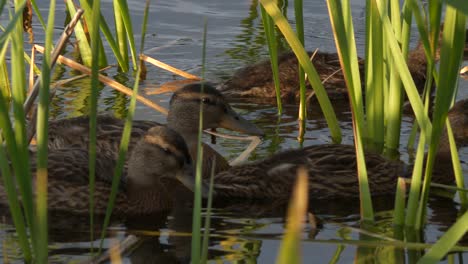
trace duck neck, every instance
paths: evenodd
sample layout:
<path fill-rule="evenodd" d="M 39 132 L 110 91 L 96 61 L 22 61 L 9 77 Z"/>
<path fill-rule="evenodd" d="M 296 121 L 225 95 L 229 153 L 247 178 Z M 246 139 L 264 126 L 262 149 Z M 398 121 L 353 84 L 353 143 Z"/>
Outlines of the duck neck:
<path fill-rule="evenodd" d="M 155 185 L 147 186 L 136 185 L 129 181 L 127 187 L 127 195 L 129 200 L 128 202 L 130 211 L 134 212 L 134 214 L 149 214 L 166 210 L 170 209 L 172 204 L 170 197 L 166 189 L 162 185 L 161 183 Z"/>
<path fill-rule="evenodd" d="M 197 120 L 196 124 L 187 120 L 184 123 L 184 120 L 176 119 L 170 112 L 167 119 L 167 126 L 180 134 L 184 139 L 188 146 L 192 145 L 192 143 L 197 142 L 198 136 L 198 120 Z"/>

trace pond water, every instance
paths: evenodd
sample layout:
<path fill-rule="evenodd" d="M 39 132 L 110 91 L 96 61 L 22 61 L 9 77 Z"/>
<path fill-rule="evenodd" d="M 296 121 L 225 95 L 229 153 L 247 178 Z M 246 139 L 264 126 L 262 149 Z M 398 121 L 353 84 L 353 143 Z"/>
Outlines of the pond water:
<path fill-rule="evenodd" d="M 238 68 L 265 58 L 267 53 L 257 1 L 228 1 L 208 0 L 201 2 L 177 0 L 152 3 L 145 47 L 145 54 L 197 75 L 201 75 L 203 32 L 204 19 L 208 22 L 206 79 L 217 82 L 227 78 Z M 215 208 L 212 214 L 209 259 L 214 262 L 271 263 L 275 261 L 285 225 L 285 208 L 270 205 L 265 207 Z M 349 244 L 330 243 L 334 240 L 352 240 L 363 239 L 363 234 L 359 232 L 359 205 L 355 203 L 337 204 L 331 202 L 326 204 L 315 204 L 310 207 L 319 224 L 317 229 L 307 225 L 303 233 L 301 254 L 304 262 L 322 263 L 327 262 L 350 263 L 358 257 L 365 257 L 364 261 L 381 262 L 388 261 L 395 249 L 390 247 L 367 248 Z M 113 223 L 105 243 L 107 247 L 117 240 L 123 239 L 127 233 L 136 234 L 143 238 L 138 247 L 130 254 L 124 257 L 125 263 L 189 263 L 190 253 L 191 209 L 179 208 L 170 214 L 152 219 L 134 219 Z M 280 123 L 276 115 L 276 106 L 236 102 L 232 104 L 246 118 L 260 126 L 267 134 L 265 141 L 252 153 L 250 160 L 261 158 L 279 151 L 300 146 L 296 139 L 298 128 L 296 118 L 298 110 L 295 105 L 286 105 Z M 59 263 L 85 260 L 88 256 L 90 245 L 88 219 L 63 216 L 56 216 L 51 224 L 51 261 Z M 335 48 L 325 1 L 314 0 L 304 2 L 306 47 L 310 50 L 318 48 L 322 51 L 334 52 Z M 89 82 L 86 78 L 58 87 L 57 95 L 52 104 L 51 118 L 63 118 L 87 114 L 88 110 Z M 422 235 L 424 242 L 435 242 L 455 220 L 459 207 L 457 201 L 438 199 L 430 199 L 428 223 Z M 304 146 L 331 142 L 327 125 L 317 106 L 312 104 L 308 112 L 307 129 Z M 13 227 L 5 217 L 0 223 L 0 261 L 20 261 Z M 129 99 L 106 86 L 101 90 L 99 110 L 123 116 Z M 392 205 L 386 200 L 378 203 L 377 221 L 374 229 L 376 233 L 392 237 Z M 364 0 L 352 1 L 358 49 L 362 56 L 364 41 Z M 147 77 L 141 84 L 141 88 L 157 86 L 181 78 L 149 65 Z M 214 147 L 229 159 L 236 157 L 248 145 L 241 141 L 219 139 Z M 353 142 L 350 110 L 345 106 L 335 106 L 343 133 L 343 143 L 349 144 Z M 139 33 L 143 15 L 144 1 L 129 1 L 134 25 L 134 31 Z M 137 118 L 165 122 L 165 116 L 139 103 L 137 107 Z M 115 68 L 107 71 L 107 75 L 131 87 L 133 83 L 133 75 L 118 73 Z M 404 148 L 413 119 L 409 116 L 404 118 L 402 150 L 402 159 L 408 161 L 409 157 Z M 459 99 L 468 98 L 468 81 L 460 79 Z M 170 94 L 146 96 L 167 107 Z M 468 173 L 468 148 L 462 148 L 461 153 L 465 178 Z M 62 67 L 55 79 L 65 79 L 78 74 Z M 63 25 L 65 6 L 59 0 L 58 7 L 57 25 Z M 286 13 L 293 24 L 293 1 L 284 3 Z M 112 17 L 111 1 L 103 1 L 104 16 Z M 48 8 L 48 3 L 38 3 L 45 15 Z M 41 32 L 40 26 L 36 23 L 37 32 Z M 141 36 L 137 33 L 136 44 Z M 57 35 L 62 30 L 58 26 Z M 407 259 L 412 259 L 408 252 Z"/>

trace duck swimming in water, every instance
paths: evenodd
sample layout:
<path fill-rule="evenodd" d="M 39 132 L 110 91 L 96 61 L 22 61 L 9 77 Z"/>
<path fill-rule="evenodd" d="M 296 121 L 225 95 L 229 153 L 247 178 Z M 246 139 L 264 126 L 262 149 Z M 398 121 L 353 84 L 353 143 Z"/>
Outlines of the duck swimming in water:
<path fill-rule="evenodd" d="M 358 198 L 360 194 L 358 179 L 355 147 L 350 145 L 328 144 L 307 147 L 283 152 L 262 160 L 243 165 L 233 167 L 214 176 L 214 188 L 215 197 L 219 200 L 241 199 L 262 200 L 289 199 L 295 182 L 298 168 L 303 166 L 307 169 L 309 177 L 309 197 L 313 200 Z M 394 195 L 398 177 L 408 176 L 412 169 L 400 161 L 389 160 L 378 154 L 366 151 L 365 155 L 369 184 L 372 197 Z M 441 141 L 432 178 L 433 183 L 452 184 L 454 180 L 449 145 L 446 135 Z M 457 103 L 450 112 L 449 116 L 458 146 L 466 145 L 468 132 L 468 99 Z"/>
<path fill-rule="evenodd" d="M 174 93 L 171 98 L 167 120 L 167 126 L 178 132 L 184 139 L 189 148 L 192 158 L 196 161 L 197 149 L 197 140 L 199 121 L 199 114 L 200 106 L 203 106 L 203 129 L 216 128 L 223 128 L 254 135 L 264 135 L 261 130 L 234 111 L 222 94 L 208 83 L 193 83 L 185 86 Z M 48 144 L 50 150 L 64 148 L 76 147 L 87 149 L 89 142 L 89 117 L 83 116 L 81 117 L 58 120 L 49 122 L 49 140 Z M 107 157 L 113 157 L 117 159 L 120 141 L 125 121 L 117 118 L 105 115 L 99 115 L 97 122 L 97 152 L 102 153 Z M 225 170 L 230 167 L 225 159 L 208 145 L 203 144 L 204 156 L 203 175 L 208 176 L 211 172 L 212 159 L 216 159 L 216 173 Z M 133 147 L 147 130 L 160 123 L 152 121 L 142 121 L 134 120 L 128 153 L 132 152 Z"/>
<path fill-rule="evenodd" d="M 231 78 L 218 85 L 217 89 L 229 98 L 258 99 L 254 102 L 272 102 L 276 99 L 276 94 L 270 60 L 268 59 L 257 63 L 244 67 L 236 71 Z M 339 57 L 337 53 L 316 52 L 308 52 L 309 57 L 313 57 L 312 62 L 317 71 L 327 93 L 331 100 L 342 100 L 348 98 L 345 78 L 340 63 Z M 298 61 L 293 51 L 279 55 L 278 59 L 280 92 L 281 99 L 288 101 L 297 101 L 299 97 Z M 426 81 L 426 73 L 427 63 L 422 42 L 408 54 L 408 67 L 415 83 L 416 87 L 422 91 Z M 364 64 L 363 59 L 359 59 L 359 68 L 361 75 L 361 81 L 364 80 Z M 467 39 L 465 51 L 465 57 L 468 57 L 468 39 Z M 311 89 L 310 85 L 306 80 L 306 85 L 310 94 Z"/>
<path fill-rule="evenodd" d="M 173 198 L 171 191 L 172 181 L 191 179 L 193 177 L 191 159 L 186 145 L 182 137 L 175 131 L 164 126 L 157 126 L 148 130 L 138 141 L 135 145 L 128 163 L 128 170 L 125 176 L 126 184 L 122 186 L 115 203 L 114 215 L 147 215 L 171 209 Z M 48 158 L 48 209 L 54 211 L 61 211 L 78 214 L 89 214 L 89 193 L 88 150 L 79 148 L 64 148 L 50 151 Z M 115 160 L 104 157 L 105 153 L 98 153 L 96 162 L 95 203 L 95 214 L 105 214 L 108 200 L 111 190 L 111 180 L 114 174 Z M 7 200 L 4 188 L 0 183 L 0 204 L 6 205 Z M 35 172 L 35 164 L 32 164 L 33 172 Z"/>

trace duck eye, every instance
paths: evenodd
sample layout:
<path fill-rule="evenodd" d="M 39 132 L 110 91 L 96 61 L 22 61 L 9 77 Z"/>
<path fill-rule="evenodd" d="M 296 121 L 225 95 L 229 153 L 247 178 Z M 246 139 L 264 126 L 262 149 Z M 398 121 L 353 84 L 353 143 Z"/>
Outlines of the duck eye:
<path fill-rule="evenodd" d="M 167 148 L 162 148 L 165 153 L 168 154 L 172 154 L 172 152 Z"/>
<path fill-rule="evenodd" d="M 209 104 L 211 102 L 209 98 L 202 98 L 201 101 L 205 104 Z"/>
<path fill-rule="evenodd" d="M 224 107 L 223 109 L 224 113 L 228 113 L 228 111 L 227 107 Z"/>

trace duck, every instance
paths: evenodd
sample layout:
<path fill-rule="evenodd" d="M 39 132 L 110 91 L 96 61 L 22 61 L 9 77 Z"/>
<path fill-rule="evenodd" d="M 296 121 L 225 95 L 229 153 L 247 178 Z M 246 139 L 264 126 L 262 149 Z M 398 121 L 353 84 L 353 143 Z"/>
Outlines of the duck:
<path fill-rule="evenodd" d="M 223 128 L 248 134 L 261 136 L 264 132 L 255 125 L 249 122 L 236 112 L 229 104 L 221 93 L 211 84 L 204 82 L 199 82 L 185 85 L 174 93 L 170 100 L 167 121 L 167 126 L 178 132 L 184 139 L 194 160 L 197 158 L 197 142 L 199 122 L 199 114 L 200 106 L 203 106 L 203 129 L 218 128 Z M 87 149 L 89 144 L 89 117 L 84 115 L 79 117 L 49 121 L 49 137 L 48 146 L 49 150 L 73 147 Z M 117 159 L 120 141 L 125 121 L 108 115 L 97 115 L 97 152 L 108 158 Z M 204 161 L 203 168 L 203 176 L 210 177 L 212 161 L 215 160 L 215 173 L 228 169 L 230 165 L 222 156 L 207 144 L 203 144 Z M 155 121 L 135 120 L 132 124 L 132 129 L 128 151 L 131 153 L 135 144 L 150 128 L 161 124 Z"/>
<path fill-rule="evenodd" d="M 125 176 L 126 184 L 120 186 L 120 190 L 117 195 L 113 214 L 127 216 L 149 215 L 167 211 L 173 207 L 173 197 L 171 190 L 173 183 L 178 183 L 180 178 L 184 181 L 193 177 L 192 161 L 183 137 L 172 129 L 165 126 L 156 126 L 149 129 L 136 143 L 128 163 L 128 168 Z M 48 210 L 56 212 L 65 212 L 78 215 L 83 214 L 89 214 L 89 190 L 88 151 L 82 148 L 70 147 L 50 151 L 48 157 Z M 105 153 L 97 153 L 98 157 L 96 165 L 96 177 L 94 194 L 95 200 L 94 210 L 97 215 L 105 215 L 112 184 L 110 182 L 114 174 L 115 160 L 104 157 Z M 0 183 L 0 204 L 7 205 L 6 191 Z M 35 159 L 31 159 L 32 163 L 32 175 L 36 170 Z"/>
<path fill-rule="evenodd" d="M 310 200 L 358 199 L 360 194 L 357 170 L 355 145 L 330 144 L 306 146 L 301 149 L 288 150 L 274 155 L 265 159 L 246 164 L 235 166 L 214 176 L 213 194 L 218 201 L 247 200 L 263 201 L 282 200 L 288 200 L 293 189 L 298 169 L 303 166 L 308 172 L 308 185 Z M 390 160 L 376 153 L 366 151 L 365 156 L 368 179 L 372 197 L 382 197 L 394 195 L 398 177 L 411 177 L 412 167 L 399 160 Z M 444 136 L 441 141 L 432 178 L 433 182 L 444 184 L 452 184 L 454 180 L 448 138 Z M 458 147 L 465 146 L 468 133 L 468 98 L 454 105 L 449 115 Z M 208 186 L 208 180 L 203 183 Z"/>
<path fill-rule="evenodd" d="M 276 100 L 276 94 L 270 60 L 267 59 L 254 64 L 246 66 L 235 71 L 232 77 L 221 83 L 217 87 L 227 98 L 234 99 L 240 98 L 245 99 L 253 99 L 257 102 L 262 103 L 269 103 Z M 345 77 L 340 64 L 339 56 L 337 53 L 317 52 L 308 51 L 308 56 L 312 58 L 312 62 L 318 74 L 331 101 L 335 101 L 348 99 Z M 283 101 L 290 102 L 299 101 L 298 60 L 293 52 L 286 52 L 278 56 L 279 77 L 280 89 L 280 96 Z M 424 51 L 423 45 L 420 41 L 417 46 L 408 54 L 408 67 L 418 90 L 422 91 L 426 81 L 426 74 L 427 62 Z M 359 68 L 361 80 L 364 80 L 365 65 L 363 58 L 358 58 Z M 468 39 L 467 39 L 464 56 L 468 59 Z M 311 88 L 310 84 L 306 80 L 306 84 L 310 95 Z"/>

